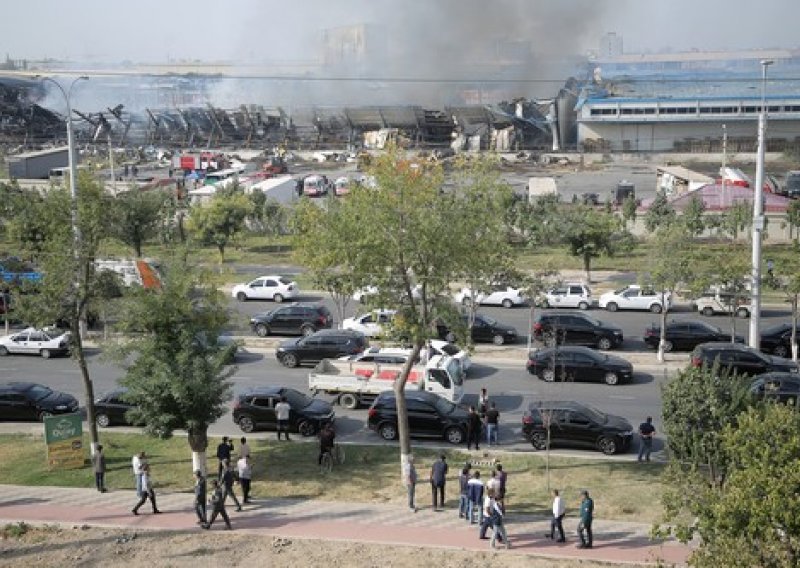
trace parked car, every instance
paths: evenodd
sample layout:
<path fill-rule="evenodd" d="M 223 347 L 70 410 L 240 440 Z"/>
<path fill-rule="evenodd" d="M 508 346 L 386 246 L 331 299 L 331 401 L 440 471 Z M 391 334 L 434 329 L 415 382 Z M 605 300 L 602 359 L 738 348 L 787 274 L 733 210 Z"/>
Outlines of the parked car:
<path fill-rule="evenodd" d="M 604 382 L 609 385 L 616 385 L 622 382 L 630 382 L 633 377 L 633 365 L 625 359 L 596 351 L 587 347 L 575 346 L 561 346 L 554 348 L 546 348 L 530 352 L 526 366 L 529 373 L 536 375 L 539 379 L 550 382 L 556 381 L 573 382 L 583 381 L 596 382 Z"/>
<path fill-rule="evenodd" d="M 552 289 L 545 294 L 542 303 L 542 307 L 557 308 L 578 308 L 582 310 L 586 310 L 595 305 L 595 301 L 592 297 L 591 291 L 588 286 L 580 283 L 567 283 Z"/>
<path fill-rule="evenodd" d="M 75 397 L 66 393 L 53 390 L 44 385 L 30 382 L 8 382 L 0 384 L 0 420 L 12 421 L 35 420 L 42 421 L 45 417 L 53 415 L 78 412 L 79 407 L 78 402 Z"/>
<path fill-rule="evenodd" d="M 797 364 L 789 359 L 785 359 L 772 355 L 768 355 L 748 346 L 726 342 L 712 342 L 698 345 L 693 351 L 691 357 L 691 364 L 695 367 L 706 367 L 710 368 L 718 361 L 720 371 L 724 372 L 750 376 L 771 372 L 785 372 L 796 373 L 800 372 Z"/>
<path fill-rule="evenodd" d="M 471 337 L 474 342 L 490 342 L 496 345 L 510 344 L 516 342 L 518 338 L 516 329 L 506 324 L 501 323 L 491 317 L 480 314 L 476 314 L 471 332 Z M 440 339 L 453 343 L 456 338 L 456 334 L 442 321 L 437 324 L 437 332 Z M 463 324 L 466 328 L 467 322 L 467 315 L 463 316 Z"/>
<path fill-rule="evenodd" d="M 700 320 L 685 320 L 667 322 L 664 351 L 669 352 L 675 350 L 691 350 L 701 343 L 730 341 L 730 332 L 726 332 L 717 327 Z M 660 343 L 661 327 L 653 323 L 645 330 L 644 339 L 645 344 L 652 348 L 657 349 Z M 745 338 L 737 334 L 733 340 L 737 343 L 745 343 Z"/>
<path fill-rule="evenodd" d="M 460 361 L 462 369 L 466 375 L 471 367 L 471 360 L 468 353 L 457 345 L 443 340 L 429 339 L 427 349 L 430 357 L 437 355 L 448 355 Z M 424 347 L 422 360 L 426 360 L 425 349 Z"/>
<path fill-rule="evenodd" d="M 703 315 L 708 317 L 719 314 L 724 314 L 728 315 L 733 313 L 740 318 L 746 318 L 750 316 L 750 298 L 745 296 L 738 296 L 734 294 L 717 292 L 709 292 L 704 294 L 691 302 L 692 308 L 696 310 Z"/>
<path fill-rule="evenodd" d="M 347 195 L 350 191 L 351 182 L 349 177 L 343 176 L 335 179 L 333 186 L 334 186 L 334 192 L 335 196 L 340 197 Z"/>
<path fill-rule="evenodd" d="M 435 394 L 424 391 L 406 391 L 405 396 L 407 407 L 409 433 L 413 437 L 443 438 L 455 445 L 463 443 L 466 437 L 468 416 L 467 410 Z M 369 409 L 367 424 L 370 429 L 378 433 L 383 439 L 391 441 L 398 438 L 396 398 L 393 391 L 386 391 L 376 397 Z"/>
<path fill-rule="evenodd" d="M 233 297 L 242 302 L 249 300 L 271 300 L 277 303 L 280 303 L 287 299 L 294 299 L 299 293 L 299 289 L 297 284 L 292 280 L 282 276 L 272 275 L 270 276 L 261 276 L 245 284 L 238 284 L 234 286 L 231 293 Z"/>
<path fill-rule="evenodd" d="M 391 364 L 401 364 L 406 362 L 412 351 L 410 348 L 396 347 L 371 347 L 360 353 L 341 357 L 338 359 L 359 362 L 371 362 Z M 452 357 L 459 362 L 464 376 L 471 367 L 471 360 L 467 352 L 456 345 L 442 340 L 429 340 L 426 347 L 422 349 L 417 363 L 424 364 L 431 357 L 439 355 L 446 355 Z"/>
<path fill-rule="evenodd" d="M 790 404 L 796 406 L 800 395 L 800 376 L 794 373 L 778 372 L 773 372 L 756 376 L 750 386 L 750 391 L 756 398 Z"/>
<path fill-rule="evenodd" d="M 352 297 L 356 302 L 363 303 L 368 302 L 371 298 L 379 293 L 378 286 L 368 285 L 357 290 L 353 293 Z M 412 297 L 415 299 L 421 299 L 421 285 L 415 285 L 412 289 Z"/>
<path fill-rule="evenodd" d="M 372 347 L 362 352 L 351 355 L 342 356 L 338 359 L 356 362 L 366 362 L 386 364 L 402 364 L 407 361 L 411 353 L 410 349 L 394 347 L 388 347 L 384 348 L 376 347 Z"/>
<path fill-rule="evenodd" d="M 289 430 L 307 437 L 315 435 L 324 425 L 335 421 L 335 414 L 331 404 L 322 400 L 316 399 L 294 389 L 280 386 L 265 386 L 248 389 L 236 395 L 232 414 L 233 422 L 238 425 L 243 432 L 250 433 L 257 429 L 276 430 L 277 426 L 275 406 L 284 396 L 291 408 L 289 419 Z"/>
<path fill-rule="evenodd" d="M 397 310 L 376 309 L 364 314 L 344 319 L 342 323 L 342 328 L 358 331 L 369 337 L 375 337 L 384 335 L 384 326 L 390 324 Z"/>
<path fill-rule="evenodd" d="M 549 421 L 549 447 L 571 447 L 597 449 L 608 455 L 626 451 L 630 446 L 633 435 L 633 426 L 622 417 L 607 414 L 591 406 L 572 401 L 538 401 L 530 404 L 522 419 L 522 434 L 532 445 L 535 450 L 545 450 L 548 446 L 548 432 L 545 423 Z"/>
<path fill-rule="evenodd" d="M 612 292 L 608 292 L 600 296 L 599 301 L 599 307 L 614 312 L 618 310 L 648 310 L 654 313 L 660 313 L 664 308 L 665 303 L 668 310 L 672 304 L 671 294 L 669 292 L 665 293 L 662 301 L 662 293 L 654 290 L 653 288 L 636 285 L 630 285 Z"/>
<path fill-rule="evenodd" d="M 126 416 L 127 411 L 136 406 L 124 400 L 124 396 L 127 391 L 125 388 L 119 388 L 106 392 L 95 399 L 95 420 L 98 426 L 105 428 L 114 425 L 128 425 L 133 423 Z"/>
<path fill-rule="evenodd" d="M 293 303 L 289 305 L 282 306 L 270 311 L 255 315 L 250 320 L 251 329 L 260 337 L 265 337 L 271 334 L 295 335 L 299 334 L 307 336 L 312 334 L 319 330 L 331 328 L 333 323 L 333 317 L 329 309 L 321 304 Z"/>
<path fill-rule="evenodd" d="M 44 358 L 49 358 L 55 355 L 66 355 L 70 349 L 70 332 L 56 329 L 38 329 L 30 327 L 23 330 L 7 336 L 0 337 L 0 356 L 12 354 L 19 354 L 38 355 Z"/>
<path fill-rule="evenodd" d="M 792 352 L 791 349 L 791 343 L 792 327 L 791 323 L 781 323 L 762 330 L 760 344 L 761 351 L 773 354 L 780 357 L 790 357 Z M 800 342 L 800 323 L 796 330 L 796 337 L 798 342 Z"/>
<path fill-rule="evenodd" d="M 282 364 L 288 367 L 296 367 L 303 364 L 317 363 L 323 359 L 340 357 L 346 355 L 352 355 L 364 351 L 368 345 L 366 338 L 362 333 L 350 330 L 341 330 L 327 329 L 318 331 L 311 335 L 286 341 L 280 344 L 276 351 L 276 357 Z"/>
<path fill-rule="evenodd" d="M 603 322 L 582 312 L 546 312 L 538 315 L 533 326 L 533 338 L 550 347 L 567 344 L 588 346 L 606 350 L 620 346 L 624 339 L 622 328 Z"/>
<path fill-rule="evenodd" d="M 468 305 L 475 301 L 481 305 L 498 305 L 506 308 L 510 308 L 524 304 L 525 300 L 521 294 L 520 290 L 509 286 L 497 286 L 485 292 L 477 292 L 467 287 L 463 288 L 453 296 L 456 303 Z"/>

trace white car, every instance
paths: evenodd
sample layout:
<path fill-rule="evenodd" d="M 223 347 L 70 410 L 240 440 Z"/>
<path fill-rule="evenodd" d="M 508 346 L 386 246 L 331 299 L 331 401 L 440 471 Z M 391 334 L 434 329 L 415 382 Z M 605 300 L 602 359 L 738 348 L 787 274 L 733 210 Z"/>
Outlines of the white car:
<path fill-rule="evenodd" d="M 369 285 L 355 291 L 352 296 L 354 301 L 361 303 L 367 302 L 370 296 L 378 295 L 379 291 L 377 287 L 372 285 Z M 415 285 L 412 289 L 412 295 L 414 299 L 421 299 L 421 285 Z"/>
<path fill-rule="evenodd" d="M 412 351 L 410 348 L 390 347 L 372 347 L 358 354 L 340 357 L 340 360 L 371 362 L 387 364 L 401 364 L 406 362 Z M 419 364 L 423 364 L 433 357 L 439 355 L 452 357 L 458 361 L 464 374 L 471 368 L 471 360 L 466 352 L 456 345 L 442 340 L 429 340 L 427 347 L 422 347 Z"/>
<path fill-rule="evenodd" d="M 462 370 L 466 374 L 471 367 L 471 360 L 467 352 L 462 349 L 455 344 L 442 340 L 431 339 L 428 342 L 429 357 L 437 355 L 448 355 L 460 361 Z M 423 354 L 425 350 L 423 347 Z"/>
<path fill-rule="evenodd" d="M 276 275 L 268 275 L 259 277 L 246 284 L 238 284 L 233 287 L 231 296 L 240 301 L 255 300 L 272 300 L 278 303 L 282 302 L 287 299 L 295 298 L 299 293 L 298 285 L 293 281 L 285 277 Z"/>
<path fill-rule="evenodd" d="M 339 357 L 340 360 L 358 362 L 368 362 L 386 364 L 404 364 L 408 359 L 411 353 L 411 349 L 396 347 L 386 347 L 382 348 L 372 347 L 360 353 Z"/>
<path fill-rule="evenodd" d="M 518 289 L 508 286 L 498 286 L 486 293 L 482 292 L 474 294 L 472 289 L 467 287 L 463 288 L 454 296 L 454 300 L 458 303 L 467 305 L 473 302 L 473 298 L 478 304 L 485 305 L 499 305 L 506 308 L 510 308 L 524 304 L 525 300 Z"/>
<path fill-rule="evenodd" d="M 70 348 L 70 332 L 53 329 L 38 329 L 31 327 L 19 332 L 0 338 L 0 356 L 11 354 L 26 354 L 39 355 L 44 358 L 49 358 L 54 355 L 67 354 Z"/>
<path fill-rule="evenodd" d="M 608 292 L 600 296 L 599 301 L 599 307 L 612 312 L 623 309 L 634 310 L 648 310 L 654 313 L 661 313 L 664 308 L 662 304 L 662 294 L 649 287 L 644 287 L 637 285 L 630 285 L 612 292 Z M 671 294 L 667 292 L 664 296 L 667 310 L 671 307 L 672 303 Z"/>
<path fill-rule="evenodd" d="M 577 308 L 583 310 L 588 309 L 594 305 L 594 300 L 592 297 L 591 290 L 586 286 L 580 283 L 567 283 L 547 292 L 544 296 L 543 307 L 556 308 Z"/>
<path fill-rule="evenodd" d="M 384 335 L 384 325 L 390 323 L 396 312 L 395 310 L 378 309 L 358 316 L 344 319 L 342 323 L 342 328 L 359 331 L 368 337 L 374 337 Z"/>

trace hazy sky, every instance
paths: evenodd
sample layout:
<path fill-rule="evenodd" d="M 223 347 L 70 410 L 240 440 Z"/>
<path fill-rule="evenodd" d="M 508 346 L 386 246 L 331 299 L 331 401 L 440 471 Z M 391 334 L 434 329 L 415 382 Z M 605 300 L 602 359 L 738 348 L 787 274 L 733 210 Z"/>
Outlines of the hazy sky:
<path fill-rule="evenodd" d="M 392 32 L 393 41 L 430 49 L 434 53 L 470 45 L 476 37 L 512 35 L 517 39 L 529 39 L 540 51 L 573 49 L 577 55 L 597 46 L 603 33 L 611 30 L 623 35 L 626 52 L 670 50 L 793 47 L 799 46 L 800 0 L 762 0 L 756 3 L 737 0 L 300 0 L 294 2 L 267 0 L 142 0 L 126 3 L 103 0 L 36 0 L 29 2 L 5 0 L 0 25 L 0 57 L 37 59 L 47 57 L 59 59 L 138 62 L 188 59 L 210 61 L 293 61 L 314 59 L 319 54 L 315 44 L 320 29 L 362 22 L 383 24 Z"/>

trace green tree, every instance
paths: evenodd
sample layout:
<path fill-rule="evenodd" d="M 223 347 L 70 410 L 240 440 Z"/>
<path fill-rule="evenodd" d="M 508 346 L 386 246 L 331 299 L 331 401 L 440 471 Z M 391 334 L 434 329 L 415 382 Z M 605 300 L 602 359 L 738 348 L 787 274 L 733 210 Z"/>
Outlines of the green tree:
<path fill-rule="evenodd" d="M 559 223 L 561 206 L 558 195 L 548 195 L 536 197 L 530 200 L 526 197 L 522 197 L 511 194 L 506 196 L 506 208 L 505 223 L 508 234 L 517 237 L 530 246 L 536 247 L 555 244 L 561 242 L 561 233 Z"/>
<path fill-rule="evenodd" d="M 192 452 L 192 470 L 205 470 L 209 426 L 226 413 L 226 402 L 230 400 L 232 386 L 229 379 L 237 369 L 226 366 L 229 355 L 226 346 L 220 344 L 219 337 L 227 318 L 226 301 L 204 274 L 181 259 L 174 259 L 165 265 L 165 277 L 160 290 L 135 289 L 126 298 L 120 310 L 117 329 L 130 334 L 125 342 L 117 345 L 112 353 L 116 360 L 124 362 L 126 373 L 119 383 L 128 388 L 126 399 L 134 404 L 130 418 L 144 424 L 145 433 L 164 438 L 170 437 L 175 430 L 182 429 L 188 433 L 188 442 Z"/>
<path fill-rule="evenodd" d="M 162 191 L 141 191 L 133 189 L 119 194 L 114 201 L 114 213 L 113 234 L 116 238 L 133 248 L 134 253 L 137 258 L 142 257 L 142 246 L 144 242 L 157 236 L 160 227 L 163 221 L 169 199 L 169 195 Z"/>
<path fill-rule="evenodd" d="M 637 216 L 637 210 L 638 204 L 634 194 L 630 194 L 623 199 L 622 208 L 622 217 L 626 227 L 630 223 L 635 223 Z"/>
<path fill-rule="evenodd" d="M 691 236 L 698 236 L 702 235 L 706 228 L 706 223 L 705 214 L 706 208 L 703 199 L 695 193 L 690 198 L 686 207 L 681 216 L 682 221 Z"/>
<path fill-rule="evenodd" d="M 202 244 L 216 246 L 220 255 L 220 263 L 224 262 L 226 248 L 245 227 L 245 221 L 250 211 L 250 203 L 248 197 L 235 187 L 228 190 L 219 190 L 209 203 L 196 205 L 191 208 L 188 224 L 190 229 Z"/>
<path fill-rule="evenodd" d="M 797 241 L 795 231 L 800 232 L 800 200 L 794 198 L 789 204 L 786 214 L 786 223 L 789 228 L 789 236 L 790 240 Z"/>
<path fill-rule="evenodd" d="M 570 206 L 569 212 L 564 214 L 561 220 L 561 227 L 562 237 L 568 245 L 572 255 L 582 259 L 587 280 L 587 284 L 591 282 L 591 266 L 592 260 L 604 255 L 612 257 L 619 253 L 630 251 L 636 245 L 630 233 L 623 228 L 621 221 L 617 216 L 604 210 L 584 205 Z"/>
<path fill-rule="evenodd" d="M 734 240 L 738 239 L 739 233 L 744 232 L 747 228 L 752 226 L 753 216 L 753 212 L 752 205 L 745 201 L 740 200 L 733 203 L 720 217 L 719 230 L 724 234 L 728 235 Z"/>
<path fill-rule="evenodd" d="M 792 328 L 790 342 L 790 352 L 782 356 L 790 356 L 794 361 L 798 361 L 798 343 L 797 330 L 800 319 L 800 245 L 796 241 L 792 247 L 793 254 L 781 262 L 769 280 L 770 285 L 781 292 L 791 306 Z"/>
<path fill-rule="evenodd" d="M 655 232 L 659 227 L 670 224 L 676 220 L 676 213 L 668 199 L 664 191 L 659 191 L 645 214 L 644 223 L 648 232 Z"/>

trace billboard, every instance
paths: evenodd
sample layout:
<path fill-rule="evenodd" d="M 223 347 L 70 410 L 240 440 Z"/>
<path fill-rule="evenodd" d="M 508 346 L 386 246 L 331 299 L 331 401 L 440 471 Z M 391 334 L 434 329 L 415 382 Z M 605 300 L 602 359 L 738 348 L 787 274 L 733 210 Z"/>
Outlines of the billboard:
<path fill-rule="evenodd" d="M 45 417 L 44 421 L 45 433 L 45 440 L 47 447 L 47 460 L 49 469 L 67 469 L 80 468 L 84 466 L 84 453 L 82 441 L 82 416 L 77 413 Z"/>

